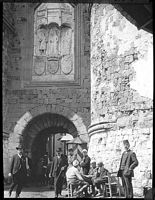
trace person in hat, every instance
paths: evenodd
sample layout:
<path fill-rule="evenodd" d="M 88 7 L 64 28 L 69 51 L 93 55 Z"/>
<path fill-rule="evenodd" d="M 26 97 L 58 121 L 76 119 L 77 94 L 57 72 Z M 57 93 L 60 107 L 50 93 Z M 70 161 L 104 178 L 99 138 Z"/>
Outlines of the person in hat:
<path fill-rule="evenodd" d="M 104 192 L 101 187 L 101 185 L 105 185 L 105 184 L 107 181 L 107 176 L 109 175 L 109 171 L 105 168 L 103 162 L 101 161 L 99 161 L 97 165 L 97 171 L 96 178 L 93 179 L 93 183 L 96 189 L 97 193 L 97 195 L 95 191 L 95 195 L 98 196 L 102 195 L 103 192 L 104 194 Z"/>
<path fill-rule="evenodd" d="M 123 153 L 121 158 L 119 170 L 117 176 L 122 178 L 122 182 L 126 198 L 133 198 L 133 192 L 132 181 L 132 177 L 134 177 L 134 171 L 133 173 L 134 168 L 138 166 L 138 161 L 135 153 L 134 152 L 130 150 L 130 145 L 128 140 L 124 140 L 123 142 L 125 151 Z"/>
<path fill-rule="evenodd" d="M 78 171 L 79 162 L 78 160 L 74 160 L 73 163 L 73 165 L 67 169 L 66 176 L 68 184 L 72 184 L 73 188 L 73 191 L 76 187 L 77 188 L 79 189 L 77 193 L 77 195 L 79 195 L 84 192 L 86 197 L 88 196 L 87 188 L 89 185 L 89 183 L 85 181 L 80 173 L 79 169 Z"/>
<path fill-rule="evenodd" d="M 68 151 L 68 167 L 69 167 L 73 166 L 73 162 L 76 158 L 76 154 L 75 156 L 73 150 L 71 147 Z"/>
<path fill-rule="evenodd" d="M 95 196 L 95 190 L 94 181 L 97 177 L 97 169 L 96 162 L 97 161 L 93 160 L 91 161 L 91 165 L 88 176 L 89 180 L 88 178 L 88 183 L 91 185 L 92 189 L 92 196 Z M 85 176 L 87 176 L 86 174 Z"/>
<path fill-rule="evenodd" d="M 12 183 L 9 191 L 9 195 L 10 197 L 15 186 L 17 186 L 16 191 L 16 196 L 14 197 L 18 198 L 20 194 L 24 184 L 24 180 L 26 179 L 26 172 L 27 174 L 26 166 L 26 162 L 23 152 L 24 149 L 23 149 L 22 145 L 18 145 L 20 146 L 16 147 L 17 151 L 17 155 L 16 153 L 12 158 L 10 168 L 10 173 L 7 175 L 12 176 Z"/>
<path fill-rule="evenodd" d="M 83 157 L 81 162 L 80 165 L 82 168 L 82 170 L 84 175 L 88 175 L 90 168 L 90 162 L 91 160 L 87 153 L 87 150 L 85 149 L 83 149 L 82 154 L 83 152 Z"/>
<path fill-rule="evenodd" d="M 43 184 L 46 185 L 48 184 L 48 176 L 47 172 L 48 160 L 48 152 L 46 152 L 43 157 L 43 178 L 44 176 L 43 180 Z"/>
<path fill-rule="evenodd" d="M 62 154 L 62 152 L 61 148 L 58 148 L 56 152 L 56 155 L 53 159 L 53 163 L 52 163 L 49 175 L 49 177 L 53 176 L 54 178 L 54 186 L 55 194 L 55 198 L 58 198 L 58 195 L 62 196 L 61 195 L 62 187 L 65 179 L 65 175 L 68 165 L 67 157 L 66 156 Z"/>
<path fill-rule="evenodd" d="M 29 153 L 26 149 L 24 152 L 24 154 L 26 162 L 26 163 L 27 177 L 25 181 L 25 186 L 29 186 L 28 185 L 31 181 L 31 175 L 32 165 L 32 161 L 30 157 L 29 158 Z"/>

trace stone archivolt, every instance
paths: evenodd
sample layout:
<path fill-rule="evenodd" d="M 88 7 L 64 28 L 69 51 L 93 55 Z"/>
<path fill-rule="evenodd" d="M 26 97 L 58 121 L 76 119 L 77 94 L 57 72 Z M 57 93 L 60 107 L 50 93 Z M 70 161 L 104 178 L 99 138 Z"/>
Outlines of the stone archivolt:
<path fill-rule="evenodd" d="M 74 9 L 68 4 L 58 4 L 56 3 L 52 4 L 48 3 L 46 4 L 42 4 L 37 8 L 35 12 L 34 29 L 34 45 L 33 68 L 33 76 L 59 75 L 63 74 L 64 75 L 69 75 L 73 70 L 73 47 L 74 39 L 73 35 L 74 31 Z"/>

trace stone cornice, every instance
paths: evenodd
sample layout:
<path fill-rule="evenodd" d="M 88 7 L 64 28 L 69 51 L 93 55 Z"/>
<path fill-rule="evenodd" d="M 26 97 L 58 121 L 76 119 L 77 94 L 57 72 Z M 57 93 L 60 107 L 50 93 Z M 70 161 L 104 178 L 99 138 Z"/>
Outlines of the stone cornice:
<path fill-rule="evenodd" d="M 116 121 L 111 121 L 113 122 L 101 122 L 93 124 L 88 127 L 88 132 L 89 136 L 91 136 L 96 133 L 103 132 L 105 132 L 111 130 L 114 124 L 116 124 Z"/>
<path fill-rule="evenodd" d="M 3 139 L 8 139 L 9 137 L 9 133 L 3 131 Z"/>

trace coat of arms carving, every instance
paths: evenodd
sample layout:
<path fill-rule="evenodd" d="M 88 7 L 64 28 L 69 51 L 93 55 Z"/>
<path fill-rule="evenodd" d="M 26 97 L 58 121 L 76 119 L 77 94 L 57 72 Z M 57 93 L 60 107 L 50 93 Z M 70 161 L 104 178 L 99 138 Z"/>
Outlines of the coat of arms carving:
<path fill-rule="evenodd" d="M 59 68 L 59 64 L 58 60 L 48 60 L 47 63 L 47 68 L 48 72 L 52 74 L 56 74 L 57 73 Z"/>
<path fill-rule="evenodd" d="M 59 81 L 67 79 L 74 68 L 73 69 L 74 43 L 74 25 L 73 27 L 74 19 L 74 8 L 67 3 L 57 3 L 53 4 L 43 3 L 37 8 L 35 12 L 34 31 L 34 51 L 33 60 L 34 58 L 33 73 L 34 79 L 42 81 L 57 80 Z"/>
<path fill-rule="evenodd" d="M 66 56 L 64 56 L 61 61 L 61 64 L 62 72 L 67 75 L 71 73 L 72 69 L 72 56 L 68 55 Z"/>
<path fill-rule="evenodd" d="M 40 76 L 43 75 L 43 74 L 45 71 L 46 62 L 44 61 L 45 60 L 38 57 L 35 57 L 34 62 L 34 70 L 35 74 Z"/>

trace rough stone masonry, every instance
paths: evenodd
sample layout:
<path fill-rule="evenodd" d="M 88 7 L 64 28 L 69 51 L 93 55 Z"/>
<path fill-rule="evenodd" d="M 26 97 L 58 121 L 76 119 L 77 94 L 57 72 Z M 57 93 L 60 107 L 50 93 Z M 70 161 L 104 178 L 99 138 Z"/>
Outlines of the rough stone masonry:
<path fill-rule="evenodd" d="M 80 13 L 79 17 L 81 21 L 76 26 L 80 27 L 81 47 L 80 51 L 81 63 L 81 68 L 79 71 L 79 80 L 80 84 L 76 87 L 72 86 L 63 86 L 59 87 L 55 86 L 41 87 L 33 87 L 27 88 L 23 87 L 24 78 L 31 80 L 31 72 L 32 66 L 30 65 L 30 61 L 33 55 L 33 44 L 29 41 L 33 41 L 34 33 L 32 16 L 35 3 L 4 3 L 4 12 L 5 18 L 3 30 L 3 102 L 3 128 L 5 132 L 9 133 L 9 138 L 3 138 L 3 157 L 4 163 L 3 167 L 4 171 L 4 176 L 7 176 L 11 157 L 15 150 L 17 143 L 17 134 L 14 129 L 18 121 L 30 110 L 37 110 L 34 112 L 41 114 L 45 112 L 50 112 L 50 110 L 42 109 L 42 107 L 50 107 L 52 108 L 51 112 L 59 113 L 68 117 L 69 117 L 69 113 L 75 113 L 74 118 L 79 118 L 79 120 L 75 119 L 74 121 L 80 121 L 84 126 L 78 127 L 84 138 L 88 140 L 87 128 L 90 124 L 90 43 L 89 38 L 90 40 L 89 18 L 88 4 L 78 6 Z M 69 111 L 67 116 L 66 109 Z M 31 25 L 31 28 L 27 28 Z"/>
<path fill-rule="evenodd" d="M 142 30 L 137 30 L 133 20 L 126 15 L 125 18 L 118 9 L 111 5 L 105 4 L 94 4 L 92 9 L 91 18 L 91 125 L 89 128 L 90 141 L 89 146 L 89 155 L 97 160 L 102 160 L 104 163 L 106 168 L 111 171 L 118 171 L 122 150 L 123 152 L 122 140 L 126 139 L 130 140 L 131 148 L 136 154 L 140 165 L 135 170 L 135 176 L 133 179 L 134 194 L 141 196 L 143 193 L 143 186 L 151 183 L 152 163 L 152 150 L 153 120 L 153 104 L 152 97 L 153 89 L 151 84 L 153 79 L 152 75 L 153 65 L 153 57 L 151 56 L 153 51 L 153 35 Z"/>
<path fill-rule="evenodd" d="M 71 112 L 76 113 L 75 119 L 79 118 L 85 128 L 84 132 L 90 124 L 91 117 L 91 125 L 88 130 L 90 138 L 89 149 L 89 155 L 97 160 L 103 160 L 106 168 L 110 171 L 117 171 L 122 151 L 122 139 L 129 139 L 132 148 L 136 153 L 139 161 L 139 165 L 135 170 L 135 176 L 133 181 L 134 191 L 135 194 L 142 195 L 143 185 L 146 185 L 151 180 L 152 166 L 152 139 L 153 131 L 152 127 L 153 123 L 153 103 L 151 95 L 152 91 L 151 79 L 152 77 L 151 70 L 153 67 L 152 60 L 152 51 L 153 39 L 152 35 L 142 30 L 137 30 L 133 20 L 126 16 L 124 17 L 118 9 L 111 5 L 105 4 L 94 4 L 92 8 L 91 17 L 91 30 L 90 27 L 90 20 L 88 4 L 81 5 L 81 9 L 80 22 L 78 26 L 81 30 L 81 56 L 80 87 L 74 87 L 32 87 L 28 89 L 23 87 L 24 82 L 23 78 L 30 79 L 30 71 L 32 67 L 30 63 L 32 49 L 28 47 L 30 43 L 26 42 L 27 35 L 31 42 L 33 37 L 33 32 L 27 28 L 32 22 L 32 10 L 33 4 L 21 3 L 4 3 L 3 9 L 5 17 L 3 31 L 3 129 L 9 133 L 9 137 L 3 138 L 3 163 L 4 175 L 7 177 L 10 159 L 15 150 L 16 144 L 16 136 L 14 132 L 15 126 L 30 109 L 41 114 L 47 110 L 41 107 L 51 107 L 56 112 L 68 114 L 71 107 Z M 91 115 L 90 112 L 90 98 L 91 100 Z"/>

